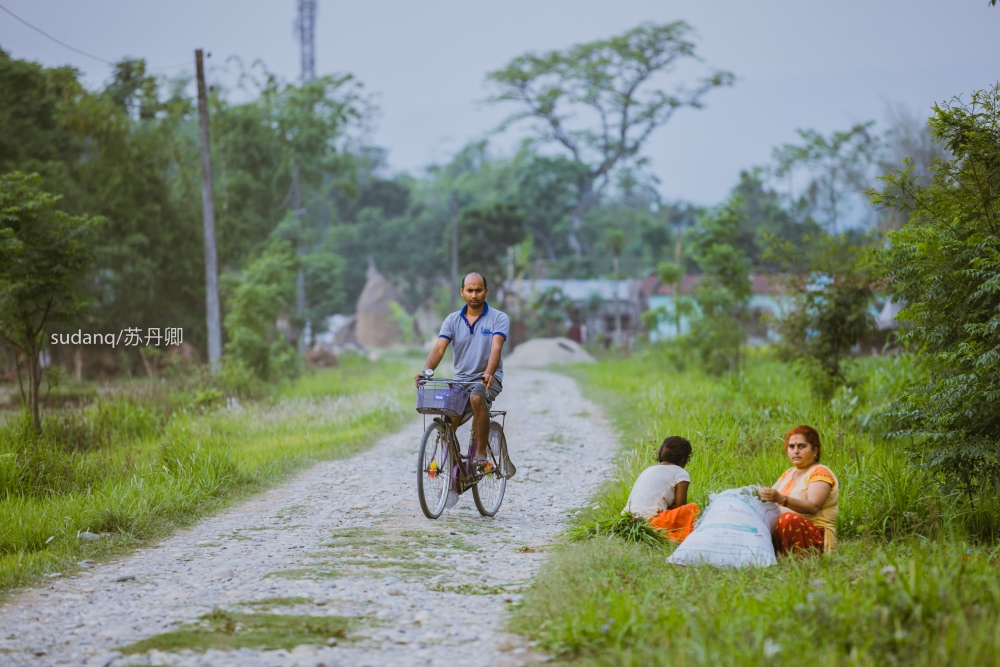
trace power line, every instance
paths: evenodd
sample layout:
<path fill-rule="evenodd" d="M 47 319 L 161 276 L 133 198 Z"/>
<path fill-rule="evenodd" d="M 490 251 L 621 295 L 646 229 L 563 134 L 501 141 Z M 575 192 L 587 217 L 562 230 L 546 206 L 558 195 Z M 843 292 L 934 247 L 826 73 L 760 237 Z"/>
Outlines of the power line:
<path fill-rule="evenodd" d="M 113 67 L 116 63 L 77 48 L 53 36 L 17 15 L 1 4 L 0 5 L 0 10 L 2 10 L 19 22 L 50 40 L 78 54 L 92 59 Z M 150 72 L 167 70 L 189 65 L 187 62 L 178 64 L 154 68 L 149 68 Z"/>
<path fill-rule="evenodd" d="M 0 9 L 1 9 L 15 19 L 28 27 L 52 41 L 76 53 L 103 63 L 108 65 L 112 65 L 116 64 L 98 56 L 88 53 L 62 41 L 18 16 L 1 4 Z"/>

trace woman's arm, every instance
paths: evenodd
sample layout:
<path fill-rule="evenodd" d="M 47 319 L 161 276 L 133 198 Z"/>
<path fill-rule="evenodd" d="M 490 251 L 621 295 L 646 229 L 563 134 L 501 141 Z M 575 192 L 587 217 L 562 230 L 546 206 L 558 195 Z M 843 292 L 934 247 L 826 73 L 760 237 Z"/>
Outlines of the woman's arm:
<path fill-rule="evenodd" d="M 763 501 L 775 502 L 800 514 L 812 515 L 819 511 L 828 498 L 833 485 L 825 481 L 815 481 L 809 484 L 807 491 L 807 499 L 800 499 L 784 495 L 773 489 L 761 489 L 760 496 Z"/>
<path fill-rule="evenodd" d="M 668 509 L 675 509 L 688 503 L 686 498 L 689 485 L 689 481 L 681 481 L 676 484 L 675 491 L 674 500 Z"/>

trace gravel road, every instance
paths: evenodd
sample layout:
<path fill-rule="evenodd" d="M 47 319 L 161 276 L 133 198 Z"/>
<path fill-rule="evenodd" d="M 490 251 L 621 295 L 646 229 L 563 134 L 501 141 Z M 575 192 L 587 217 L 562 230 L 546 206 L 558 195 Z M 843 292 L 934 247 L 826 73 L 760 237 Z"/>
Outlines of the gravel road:
<path fill-rule="evenodd" d="M 468 492 L 436 522 L 425 519 L 416 499 L 415 460 L 423 425 L 419 419 L 352 459 L 320 463 L 286 484 L 110 564 L 94 565 L 23 593 L 0 606 L 0 665 L 73 665 L 292 666 L 510 666 L 536 663 L 546 659 L 522 638 L 503 631 L 508 609 L 518 603 L 573 509 L 581 507 L 602 480 L 615 447 L 614 437 L 597 408 L 583 399 L 573 379 L 540 370 L 510 369 L 495 409 L 509 410 L 506 430 L 511 457 L 519 472 L 508 484 L 503 505 L 494 519 L 480 517 Z M 302 645 L 286 650 L 149 651 L 123 656 L 118 648 L 177 628 L 215 610 L 351 617 L 349 635 L 332 645 Z"/>

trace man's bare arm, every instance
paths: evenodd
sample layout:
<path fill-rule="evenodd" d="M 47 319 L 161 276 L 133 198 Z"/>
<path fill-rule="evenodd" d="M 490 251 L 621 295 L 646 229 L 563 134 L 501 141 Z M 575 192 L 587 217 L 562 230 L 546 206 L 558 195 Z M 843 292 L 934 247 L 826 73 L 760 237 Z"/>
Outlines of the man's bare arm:
<path fill-rule="evenodd" d="M 484 374 L 484 383 L 488 392 L 490 390 L 495 379 L 494 375 L 500 363 L 502 348 L 506 340 L 502 335 L 493 335 L 492 340 L 491 351 L 486 370 Z"/>
<path fill-rule="evenodd" d="M 437 368 L 443 357 L 450 342 L 449 338 L 439 337 L 430 351 L 425 363 L 424 368 L 433 370 Z M 416 376 L 416 381 L 422 378 L 419 372 Z"/>

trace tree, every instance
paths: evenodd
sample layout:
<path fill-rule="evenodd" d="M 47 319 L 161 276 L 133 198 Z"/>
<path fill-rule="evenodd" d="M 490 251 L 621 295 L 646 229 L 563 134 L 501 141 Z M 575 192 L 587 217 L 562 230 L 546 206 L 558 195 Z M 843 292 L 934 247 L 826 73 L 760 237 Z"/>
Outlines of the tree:
<path fill-rule="evenodd" d="M 788 242 L 795 247 L 803 246 L 806 238 L 818 236 L 823 230 L 812 218 L 793 208 L 790 212 L 783 204 L 781 195 L 765 185 L 761 168 L 741 171 L 738 184 L 731 191 L 736 198 L 741 225 L 736 244 L 750 259 L 757 270 L 768 271 L 778 270 L 782 267 L 765 259 L 768 237 L 776 237 Z"/>
<path fill-rule="evenodd" d="M 218 224 L 221 267 L 237 269 L 267 243 L 273 230 L 292 208 L 292 178 L 294 163 L 298 161 L 303 206 L 311 212 L 326 205 L 325 186 L 343 168 L 337 146 L 348 124 L 359 116 L 363 102 L 355 81 L 349 76 L 323 76 L 299 85 L 287 84 L 269 73 L 249 102 L 231 103 L 219 94 L 212 97 L 213 149 L 218 173 Z M 313 224 L 306 229 L 285 228 L 296 246 L 303 237 L 312 243 L 320 230 Z M 309 215 L 315 221 L 321 216 Z"/>
<path fill-rule="evenodd" d="M 294 278 L 297 267 L 291 244 L 279 241 L 271 244 L 239 274 L 223 276 L 223 287 L 227 297 L 228 310 L 223 323 L 228 340 L 225 347 L 226 355 L 246 366 L 259 378 L 268 381 L 295 375 L 298 370 L 295 350 L 276 325 L 279 316 L 289 317 L 294 303 Z"/>
<path fill-rule="evenodd" d="M 518 103 L 523 109 L 508 118 L 504 126 L 523 119 L 538 120 L 541 138 L 556 142 L 581 169 L 575 183 L 577 200 L 572 211 L 568 242 L 573 253 L 579 257 L 585 252 L 579 236 L 583 215 L 595 205 L 606 188 L 615 169 L 627 163 L 640 161 L 639 155 L 643 145 L 655 129 L 667 123 L 680 108 L 701 108 L 705 94 L 717 87 L 731 85 L 734 77 L 726 71 L 712 71 L 691 89 L 678 85 L 668 94 L 657 79 L 672 72 L 685 61 L 697 59 L 694 43 L 688 39 L 692 29 L 684 21 L 660 25 L 645 23 L 619 36 L 574 46 L 566 50 L 519 56 L 502 69 L 489 73 L 487 77 L 497 90 L 493 101 Z M 583 114 L 592 120 L 575 126 L 573 120 Z"/>
<path fill-rule="evenodd" d="M 106 218 L 94 237 L 97 270 L 90 284 L 95 306 L 88 311 L 89 326 L 114 331 L 129 327 L 180 327 L 191 333 L 192 343 L 201 340 L 204 330 L 204 276 L 201 220 L 196 207 L 186 201 L 180 182 L 186 169 L 195 170 L 197 160 L 187 161 L 175 155 L 176 137 L 184 130 L 190 108 L 186 102 L 175 100 L 160 101 L 158 80 L 147 74 L 143 61 L 127 60 L 117 63 L 111 80 L 102 92 L 92 96 L 74 112 L 81 122 L 81 131 L 93 144 L 74 177 L 83 194 L 78 207 Z"/>
<path fill-rule="evenodd" d="M 571 320 L 574 307 L 571 299 L 557 287 L 553 286 L 534 294 L 525 311 L 524 315 L 529 337 L 553 337 L 564 336 L 566 332 L 566 323 Z"/>
<path fill-rule="evenodd" d="M 1000 250 L 1000 85 L 973 93 L 967 101 L 959 97 L 935 107 L 930 122 L 931 132 L 954 156 L 949 160 L 936 163 L 928 185 L 920 185 L 908 160 L 902 169 L 883 177 L 890 187 L 871 193 L 873 203 L 904 210 L 910 217 L 909 223 L 888 235 L 888 244 L 876 255 L 882 262 L 882 270 L 893 299 L 906 305 L 897 317 L 909 327 L 902 337 L 917 353 L 931 380 L 908 388 L 895 415 L 901 433 L 913 436 L 926 464 L 959 480 L 970 493 L 980 483 L 1000 484 Z"/>
<path fill-rule="evenodd" d="M 461 276 L 470 271 L 476 271 L 494 280 L 495 289 L 501 285 L 503 280 L 508 249 L 522 242 L 526 233 L 522 214 L 515 204 L 495 204 L 491 206 L 466 207 L 462 209 L 459 216 L 459 257 L 462 265 Z"/>
<path fill-rule="evenodd" d="M 81 285 L 91 259 L 90 236 L 99 219 L 82 216 L 71 216 L 54 208 L 60 197 L 38 190 L 42 179 L 36 174 L 28 175 L 18 172 L 0 175 L 0 337 L 23 356 L 28 376 L 28 392 L 21 383 L 22 399 L 30 410 L 36 432 L 41 428 L 39 405 L 43 370 L 40 361 L 48 327 L 55 322 L 68 322 L 80 314 L 87 302 Z M 18 378 L 21 382 L 20 364 L 17 364 Z"/>
<path fill-rule="evenodd" d="M 72 215 L 93 213 L 106 219 L 91 236 L 95 270 L 85 281 L 94 303 L 75 324 L 97 331 L 118 331 L 126 327 L 179 327 L 195 333 L 189 337 L 197 342 L 204 301 L 200 219 L 189 203 L 197 200 L 186 187 L 189 172 L 197 173 L 197 154 L 183 150 L 191 103 L 178 93 L 159 100 L 160 82 L 147 74 L 142 60 L 125 60 L 115 65 L 109 85 L 95 93 L 85 90 L 71 68 L 49 68 L 0 56 L 0 97 L 5 101 L 0 116 L 0 171 L 38 172 L 43 190 L 60 192 L 59 208 Z"/>
<path fill-rule="evenodd" d="M 883 134 L 882 147 L 877 163 L 879 173 L 885 174 L 894 170 L 906 159 L 912 161 L 914 178 L 922 185 L 927 185 L 930 180 L 930 172 L 937 160 L 949 160 L 951 157 L 943 145 L 932 136 L 925 117 L 919 117 L 901 104 L 887 108 L 887 128 Z M 906 221 L 905 213 L 893 208 L 880 209 L 881 219 L 879 223 L 881 230 L 888 231 L 900 228 Z M 883 183 L 883 187 L 892 187 L 887 183 Z"/>
<path fill-rule="evenodd" d="M 577 207 L 579 195 L 576 184 L 586 171 L 580 164 L 562 156 L 544 156 L 524 151 L 515 167 L 515 195 L 517 202 L 525 217 L 525 225 L 533 236 L 538 247 L 549 262 L 556 262 L 568 249 L 564 242 L 569 217 Z"/>
<path fill-rule="evenodd" d="M 790 306 L 776 327 L 781 335 L 781 348 L 786 356 L 803 362 L 813 389 L 818 396 L 828 399 L 844 381 L 841 363 L 850 350 L 872 331 L 874 323 L 870 308 L 874 297 L 872 267 L 865 253 L 871 248 L 870 243 L 859 242 L 848 235 L 833 236 L 821 232 L 814 236 L 807 237 L 798 245 L 776 236 L 769 237 L 767 255 L 782 271 L 791 300 Z"/>
<path fill-rule="evenodd" d="M 677 263 L 673 262 L 661 262 L 657 267 L 657 273 L 660 283 L 671 286 L 673 291 L 674 299 L 673 315 L 677 338 L 681 337 L 681 298 L 680 290 L 684 273 L 681 266 Z"/>
<path fill-rule="evenodd" d="M 832 133 L 828 138 L 813 130 L 797 130 L 803 143 L 799 145 L 787 144 L 774 150 L 774 156 L 777 163 L 776 176 L 785 177 L 798 169 L 804 169 L 810 176 L 803 199 L 831 233 L 836 234 L 839 220 L 851 196 L 860 195 L 867 186 L 871 166 L 877 155 L 879 145 L 877 139 L 870 132 L 873 122 L 856 125 L 847 131 Z"/>
<path fill-rule="evenodd" d="M 749 276 L 751 267 L 750 259 L 737 245 L 741 224 L 739 209 L 741 205 L 739 198 L 734 196 L 721 207 L 705 216 L 701 228 L 694 238 L 694 253 L 702 273 L 694 295 L 699 313 L 692 323 L 691 340 L 707 369 L 716 374 L 728 371 L 739 372 L 741 348 L 745 338 L 745 325 L 747 305 L 752 292 Z"/>
<path fill-rule="evenodd" d="M 620 311 L 621 305 L 619 296 L 620 264 L 621 257 L 625 244 L 625 235 L 620 229 L 610 229 L 606 231 L 604 242 L 605 246 L 612 256 L 613 266 L 614 295 L 615 301 L 614 306 L 615 332 L 614 336 L 616 345 L 620 345 L 622 341 L 621 314 Z"/>
<path fill-rule="evenodd" d="M 0 96 L 4 101 L 0 109 L 0 172 L 15 170 L 39 172 L 45 185 L 57 179 L 67 179 L 70 170 L 68 164 L 77 160 L 83 151 L 83 140 L 68 129 L 74 125 L 66 122 L 67 113 L 87 95 L 77 78 L 76 71 L 71 68 L 45 68 L 38 64 L 12 58 L 0 48 Z"/>

